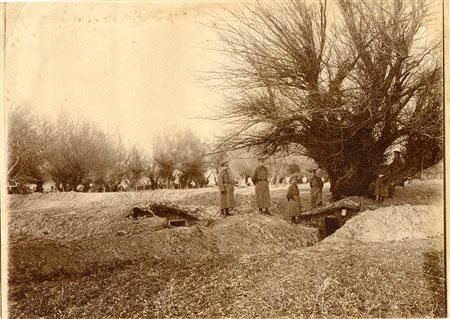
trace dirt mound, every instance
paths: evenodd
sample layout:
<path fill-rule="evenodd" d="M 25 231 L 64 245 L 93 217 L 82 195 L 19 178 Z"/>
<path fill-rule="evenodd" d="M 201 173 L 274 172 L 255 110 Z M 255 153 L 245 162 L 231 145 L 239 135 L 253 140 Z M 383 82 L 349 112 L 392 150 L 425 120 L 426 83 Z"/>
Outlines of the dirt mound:
<path fill-rule="evenodd" d="M 153 229 L 143 227 L 140 233 L 131 235 L 125 231 L 74 240 L 67 240 L 44 238 L 27 239 L 20 236 L 10 243 L 11 253 L 11 281 L 18 282 L 22 280 L 44 280 L 61 276 L 77 276 L 95 273 L 99 271 L 115 269 L 117 265 L 131 264 L 143 259 L 198 261 L 208 257 L 229 255 L 236 256 L 256 253 L 260 254 L 287 251 L 292 249 L 310 246 L 317 242 L 317 230 L 301 226 L 293 226 L 279 218 L 254 214 L 241 214 L 224 219 L 210 220 L 207 226 Z M 143 218 L 132 223 L 146 222 L 152 218 Z"/>
<path fill-rule="evenodd" d="M 373 199 L 359 199 L 364 209 L 379 208 L 359 214 L 329 238 L 311 247 L 317 240 L 317 230 L 285 222 L 286 202 L 286 188 L 278 187 L 271 189 L 273 216 L 258 215 L 254 203 L 254 187 L 236 189 L 237 207 L 230 218 L 221 219 L 218 210 L 218 188 L 186 190 L 166 190 L 114 193 L 60 193 L 20 195 L 10 195 L 9 226 L 9 309 L 12 318 L 188 318 L 227 318 L 386 317 L 442 317 L 445 309 L 445 285 L 443 237 L 431 238 L 442 233 L 442 209 L 434 207 L 443 200 L 442 181 L 414 182 L 396 190 L 395 197 L 386 199 L 381 209 Z M 126 218 L 134 208 L 165 201 L 181 206 L 199 218 L 189 227 L 168 227 L 166 219 L 160 217 Z M 309 185 L 302 185 L 300 189 L 303 211 L 309 208 Z M 325 190 L 325 203 L 331 195 Z"/>
<path fill-rule="evenodd" d="M 408 239 L 424 239 L 434 237 L 442 236 L 444 231 L 443 208 L 438 206 L 424 205 L 410 206 L 412 205 L 404 205 L 400 206 L 391 206 L 363 212 L 351 219 L 343 226 L 332 235 L 326 238 L 323 242 L 337 242 L 349 240 L 355 240 L 365 242 L 375 242 L 396 241 Z"/>
<path fill-rule="evenodd" d="M 187 201 L 191 204 L 196 204 L 189 199 L 198 195 L 208 198 L 214 198 L 217 205 L 217 190 L 212 188 L 203 188 L 201 189 L 177 190 L 167 190 L 165 189 L 150 191 L 117 192 L 111 193 L 88 193 L 66 192 L 42 193 L 34 193 L 27 195 L 12 195 L 8 196 L 8 200 L 9 208 L 14 211 L 19 210 L 34 210 L 56 208 L 72 209 L 79 208 L 93 208 L 122 207 L 149 201 L 170 201 L 172 202 Z M 207 205 L 202 203 L 195 203 L 199 205 Z"/>
<path fill-rule="evenodd" d="M 67 192 L 39 193 L 34 193 L 26 195 L 8 195 L 8 202 L 10 210 L 34 210 L 56 208 L 63 208 L 68 209 L 98 207 L 96 208 L 119 207 L 150 201 L 168 201 L 186 205 L 213 206 L 218 206 L 219 192 L 215 186 L 210 188 L 188 189 L 179 190 L 167 189 L 140 191 L 105 193 L 89 193 Z M 235 194 L 238 206 L 245 206 L 248 204 L 254 204 L 254 187 L 236 189 Z M 276 187 L 270 190 L 273 198 L 284 198 L 286 191 L 286 187 Z"/>
<path fill-rule="evenodd" d="M 296 248 L 311 246 L 317 242 L 317 229 L 301 226 L 294 226 L 279 218 L 254 213 L 252 214 L 244 214 L 231 217 L 219 222 L 210 229 L 210 237 L 216 237 L 219 243 L 218 247 L 220 254 L 270 253 L 284 251 Z"/>
<path fill-rule="evenodd" d="M 195 214 L 201 222 L 220 218 L 218 206 L 218 193 L 216 188 L 205 188 L 201 189 L 141 191 L 137 192 L 99 193 L 56 192 L 52 193 L 35 193 L 28 195 L 15 195 L 9 196 L 9 232 L 13 241 L 16 236 L 23 236 L 44 237 L 48 239 L 77 239 L 110 234 L 114 235 L 118 231 L 128 234 L 135 234 L 145 231 L 161 228 L 165 220 L 153 217 L 131 222 L 125 218 L 132 212 L 133 207 L 144 207 L 156 203 L 171 205 L 180 205 Z M 238 205 L 233 213 L 237 215 L 247 214 L 256 212 L 253 189 L 238 189 L 236 196 Z M 276 190 L 273 195 L 273 213 L 278 216 L 283 216 L 286 210 L 286 201 L 284 197 L 284 190 Z"/>
<path fill-rule="evenodd" d="M 443 170 L 444 168 L 443 161 L 440 161 L 440 162 L 424 170 L 421 174 L 421 179 L 425 180 L 436 179 L 442 179 L 443 175 Z"/>

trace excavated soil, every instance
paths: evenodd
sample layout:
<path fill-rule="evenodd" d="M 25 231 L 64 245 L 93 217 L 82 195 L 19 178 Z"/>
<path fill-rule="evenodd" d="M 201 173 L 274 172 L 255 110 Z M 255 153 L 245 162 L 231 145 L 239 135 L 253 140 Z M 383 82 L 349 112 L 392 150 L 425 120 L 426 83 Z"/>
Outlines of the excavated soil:
<path fill-rule="evenodd" d="M 380 206 L 374 200 L 359 198 L 365 210 L 357 215 L 331 236 L 317 244 L 317 229 L 287 223 L 285 187 L 275 187 L 270 191 L 273 201 L 272 216 L 258 214 L 254 206 L 253 188 L 236 189 L 238 204 L 231 217 L 221 218 L 217 209 L 218 189 L 166 190 L 120 193 L 58 193 L 9 196 L 9 312 L 11 318 L 214 318 L 226 316 L 232 318 L 355 317 L 428 317 L 445 316 L 443 225 L 443 211 L 438 204 L 442 202 L 442 181 L 429 182 L 414 182 L 403 189 L 398 189 L 394 198 L 388 199 Z M 134 207 L 147 207 L 153 203 L 176 205 L 194 216 L 198 222 L 190 227 L 168 227 L 166 218 L 156 217 L 127 218 Z M 303 208 L 308 209 L 309 194 L 306 185 L 300 185 Z M 330 196 L 326 188 L 324 196 L 326 202 Z"/>
<path fill-rule="evenodd" d="M 353 240 L 365 242 L 382 242 L 406 240 L 419 240 L 437 237 L 438 238 L 443 237 L 444 231 L 443 207 L 427 205 L 420 205 L 412 206 L 408 204 L 406 205 L 385 207 L 374 210 L 365 211 L 360 213 L 345 224 L 332 235 L 323 240 L 328 243 L 341 242 L 348 240 Z"/>

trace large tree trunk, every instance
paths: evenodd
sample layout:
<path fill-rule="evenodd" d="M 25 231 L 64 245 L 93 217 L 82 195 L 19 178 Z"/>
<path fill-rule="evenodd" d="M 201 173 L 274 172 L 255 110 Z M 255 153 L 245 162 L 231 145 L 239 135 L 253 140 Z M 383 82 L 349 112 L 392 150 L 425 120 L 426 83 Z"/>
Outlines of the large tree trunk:
<path fill-rule="evenodd" d="M 316 160 L 322 168 L 327 170 L 330 182 L 330 191 L 332 194 L 332 201 L 338 200 L 345 196 L 368 196 L 369 194 L 370 185 L 375 178 L 378 167 L 383 163 L 383 151 L 379 150 L 365 151 L 361 151 L 353 153 L 352 156 L 346 157 L 333 157 L 327 162 L 321 162 Z"/>
<path fill-rule="evenodd" d="M 332 202 L 340 199 L 344 196 L 365 196 L 369 195 L 370 184 L 373 180 L 374 175 L 372 171 L 362 169 L 359 170 L 359 174 L 355 174 L 344 179 L 343 177 L 329 172 L 330 182 L 330 191 L 332 194 Z"/>

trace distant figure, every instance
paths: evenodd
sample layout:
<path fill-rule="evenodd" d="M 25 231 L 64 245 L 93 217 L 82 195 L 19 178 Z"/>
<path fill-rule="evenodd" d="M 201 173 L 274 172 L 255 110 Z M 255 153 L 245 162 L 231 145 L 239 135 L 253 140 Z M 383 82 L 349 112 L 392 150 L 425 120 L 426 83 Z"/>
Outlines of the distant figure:
<path fill-rule="evenodd" d="M 234 191 L 234 180 L 229 172 L 228 161 L 226 161 L 221 164 L 221 170 L 218 175 L 218 179 L 217 183 L 220 190 L 219 203 L 221 216 L 225 217 L 230 215 L 230 208 L 235 208 Z"/>
<path fill-rule="evenodd" d="M 377 174 L 377 178 L 375 182 L 375 186 L 374 193 L 376 200 L 377 201 L 381 203 L 384 201 L 384 198 L 389 196 L 389 191 L 388 178 L 389 168 L 386 164 L 382 164 L 378 170 Z"/>
<path fill-rule="evenodd" d="M 42 192 L 44 192 L 43 183 L 42 181 L 37 181 L 36 186 L 36 192 L 44 193 Z"/>
<path fill-rule="evenodd" d="M 84 185 L 80 184 L 78 186 L 77 184 L 76 191 L 79 192 L 83 192 L 84 189 Z"/>
<path fill-rule="evenodd" d="M 394 158 L 391 164 L 389 165 L 390 173 L 394 176 L 398 175 L 400 173 L 404 166 L 404 161 L 402 160 L 400 151 L 394 151 Z"/>
<path fill-rule="evenodd" d="M 405 165 L 403 160 L 402 160 L 400 151 L 394 151 L 394 158 L 392 162 L 389 166 L 389 185 L 388 183 L 389 191 L 389 196 L 393 195 L 395 190 L 395 186 L 403 186 L 404 188 L 404 182 L 405 180 L 402 171 Z"/>
<path fill-rule="evenodd" d="M 176 176 L 173 183 L 174 185 L 174 189 L 181 189 L 180 182 L 180 180 L 178 176 Z"/>
<path fill-rule="evenodd" d="M 311 191 L 310 189 L 311 201 L 311 208 L 317 207 L 318 206 L 322 204 L 322 195 L 323 183 L 322 179 L 318 176 L 316 174 L 317 169 L 312 169 L 314 170 L 311 170 L 312 175 L 310 179 L 310 185 Z"/>
<path fill-rule="evenodd" d="M 255 186 L 256 205 L 260 212 L 265 214 L 270 215 L 269 209 L 271 205 L 268 178 L 268 169 L 264 165 L 264 158 L 258 158 L 259 166 L 255 168 L 252 178 L 253 183 Z"/>
<path fill-rule="evenodd" d="M 129 188 L 131 183 L 127 176 L 122 179 L 117 187 L 117 190 L 120 191 L 127 191 Z"/>
<path fill-rule="evenodd" d="M 300 214 L 301 212 L 301 203 L 299 189 L 297 185 L 298 181 L 298 177 L 294 175 L 290 179 L 290 185 L 287 191 L 287 193 L 286 197 L 288 201 L 288 216 L 290 216 L 291 221 L 292 225 L 297 223 L 297 218 Z"/>

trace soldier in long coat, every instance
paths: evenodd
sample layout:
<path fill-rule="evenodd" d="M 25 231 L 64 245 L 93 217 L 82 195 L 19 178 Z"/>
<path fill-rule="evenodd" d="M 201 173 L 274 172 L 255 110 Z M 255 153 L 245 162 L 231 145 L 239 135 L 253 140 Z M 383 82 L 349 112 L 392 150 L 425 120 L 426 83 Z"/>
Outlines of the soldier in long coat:
<path fill-rule="evenodd" d="M 389 192 L 389 196 L 393 195 L 395 190 L 395 186 L 404 184 L 404 182 L 402 172 L 403 169 L 405 164 L 401 157 L 401 155 L 400 151 L 394 151 L 394 157 L 392 162 L 389 166 L 389 181 L 388 186 Z"/>
<path fill-rule="evenodd" d="M 298 180 L 297 176 L 292 176 L 290 180 L 291 185 L 288 188 L 286 197 L 288 201 L 288 215 L 291 219 L 291 223 L 294 224 L 297 222 L 297 217 L 300 215 L 301 211 L 301 203 L 299 189 L 297 185 L 298 181 Z"/>
<path fill-rule="evenodd" d="M 260 157 L 259 162 L 259 166 L 255 168 L 254 172 L 252 176 L 252 181 L 255 185 L 255 189 L 256 205 L 260 212 L 263 213 L 263 209 L 265 214 L 270 214 L 269 209 L 271 205 L 268 177 L 268 169 L 264 165 L 264 159 Z"/>
<path fill-rule="evenodd" d="M 401 158 L 401 152 L 399 151 L 394 151 L 394 157 L 392 162 L 389 166 L 391 176 L 398 177 L 399 173 L 400 173 L 404 166 L 404 162 Z"/>
<path fill-rule="evenodd" d="M 375 185 L 374 194 L 378 202 L 383 202 L 384 198 L 389 196 L 389 183 L 388 179 L 389 177 L 388 175 L 390 171 L 389 166 L 385 165 L 381 165 L 377 173 L 377 178 L 375 182 Z"/>
<path fill-rule="evenodd" d="M 310 185 L 311 191 L 310 189 L 311 201 L 311 208 L 313 208 L 322 204 L 322 195 L 323 183 L 322 179 L 318 176 L 316 174 L 316 170 L 312 170 L 312 175 L 310 179 Z"/>
<path fill-rule="evenodd" d="M 222 168 L 218 175 L 218 186 L 220 190 L 219 200 L 220 212 L 223 217 L 230 215 L 230 208 L 235 208 L 234 189 L 234 180 L 229 171 L 228 162 L 226 161 L 221 164 Z"/>

